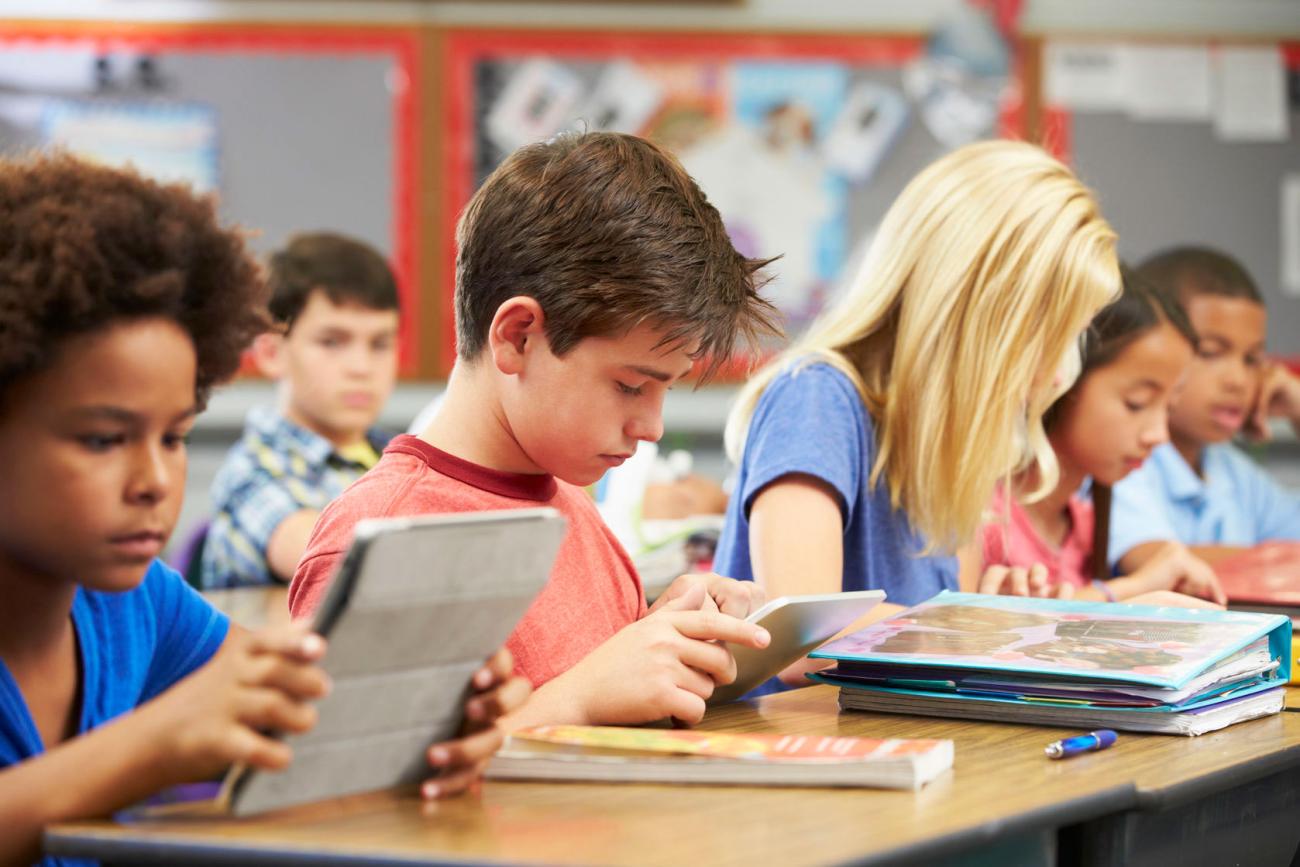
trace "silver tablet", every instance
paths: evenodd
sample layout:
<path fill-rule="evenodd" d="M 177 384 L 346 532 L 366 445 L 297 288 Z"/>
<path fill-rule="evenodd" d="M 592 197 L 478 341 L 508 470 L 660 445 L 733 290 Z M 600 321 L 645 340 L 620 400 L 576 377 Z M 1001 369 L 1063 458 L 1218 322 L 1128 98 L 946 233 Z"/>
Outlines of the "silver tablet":
<path fill-rule="evenodd" d="M 553 509 L 528 509 L 367 521 L 358 524 L 351 547 L 315 617 L 314 628 L 330 640 L 323 667 L 333 681 L 333 692 L 318 703 L 319 719 L 313 731 L 284 738 L 294 751 L 291 765 L 282 772 L 234 771 L 225 789 L 230 812 L 241 815 L 419 781 L 431 775 L 424 752 L 431 743 L 453 737 L 459 729 L 470 677 L 505 641 L 546 582 L 565 532 L 565 520 Z"/>
<path fill-rule="evenodd" d="M 735 700 L 780 672 L 844 629 L 885 598 L 885 591 L 870 590 L 825 594 L 781 597 L 766 604 L 746 618 L 748 622 L 759 624 L 769 631 L 772 640 L 769 646 L 761 650 L 728 644 L 737 664 L 737 677 L 733 683 L 717 688 L 707 703 L 711 706 Z"/>

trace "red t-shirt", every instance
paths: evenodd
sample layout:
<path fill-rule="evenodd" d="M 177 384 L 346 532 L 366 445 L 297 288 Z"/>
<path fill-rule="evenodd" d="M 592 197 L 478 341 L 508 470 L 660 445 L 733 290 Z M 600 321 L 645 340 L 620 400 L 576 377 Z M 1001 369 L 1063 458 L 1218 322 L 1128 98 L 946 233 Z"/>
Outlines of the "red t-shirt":
<path fill-rule="evenodd" d="M 406 435 L 393 439 L 378 464 L 324 509 L 289 587 L 289 605 L 294 618 L 311 614 L 323 599 L 327 587 L 352 540 L 355 524 L 368 518 L 485 511 L 549 506 L 559 511 L 569 523 L 549 580 L 507 641 L 518 671 L 537 687 L 567 670 L 617 631 L 643 616 L 647 607 L 635 566 L 600 517 L 587 492 L 549 476 L 508 473 L 482 467 L 448 454 L 415 437 Z"/>

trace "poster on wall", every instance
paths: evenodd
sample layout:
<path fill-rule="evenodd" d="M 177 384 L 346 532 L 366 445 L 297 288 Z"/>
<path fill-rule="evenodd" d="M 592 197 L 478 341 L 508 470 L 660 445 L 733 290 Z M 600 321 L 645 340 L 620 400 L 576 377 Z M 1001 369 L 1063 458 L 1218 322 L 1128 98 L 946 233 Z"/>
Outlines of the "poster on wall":
<path fill-rule="evenodd" d="M 216 113 L 211 107 L 194 103 L 162 104 L 67 100 L 50 102 L 44 109 L 41 124 L 41 137 L 45 145 L 63 148 L 74 154 L 113 166 L 132 166 L 143 174 L 161 181 L 187 183 L 200 192 L 210 192 L 218 187 L 218 127 Z"/>
<path fill-rule="evenodd" d="M 452 83 L 463 82 L 466 91 L 448 99 L 469 147 L 451 149 L 452 213 L 458 212 L 478 185 L 515 148 L 571 129 L 612 130 L 644 136 L 672 150 L 720 212 L 735 247 L 749 257 L 782 257 L 770 267 L 766 295 L 781 309 L 788 333 L 797 333 L 828 304 L 859 240 L 884 211 L 871 194 L 893 199 L 905 178 L 945 149 L 924 127 L 911 123 L 914 112 L 902 87 L 902 67 L 921 52 L 922 39 L 907 37 L 851 40 L 741 37 L 709 41 L 680 37 L 609 38 L 524 35 L 513 38 L 462 33 L 452 44 Z M 907 158 L 898 159 L 905 138 Z"/>

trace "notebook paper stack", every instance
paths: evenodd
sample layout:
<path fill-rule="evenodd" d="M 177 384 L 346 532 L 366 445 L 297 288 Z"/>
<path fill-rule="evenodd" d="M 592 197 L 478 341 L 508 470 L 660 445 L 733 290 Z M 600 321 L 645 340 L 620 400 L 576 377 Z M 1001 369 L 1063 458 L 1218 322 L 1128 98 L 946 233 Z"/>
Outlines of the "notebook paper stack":
<path fill-rule="evenodd" d="M 811 677 L 841 687 L 841 708 L 1061 726 L 1197 735 L 1281 710 L 1291 662 L 1291 620 L 1279 615 L 997 596 L 945 592 L 896 616 L 822 647 L 810 656 L 837 660 L 837 666 Z"/>
<path fill-rule="evenodd" d="M 954 752 L 951 740 L 881 739 L 811 735 L 742 734 L 677 730 L 561 725 L 526 728 L 512 733 L 485 772 L 489 778 L 801 786 L 863 786 L 915 790 L 952 766 Z"/>

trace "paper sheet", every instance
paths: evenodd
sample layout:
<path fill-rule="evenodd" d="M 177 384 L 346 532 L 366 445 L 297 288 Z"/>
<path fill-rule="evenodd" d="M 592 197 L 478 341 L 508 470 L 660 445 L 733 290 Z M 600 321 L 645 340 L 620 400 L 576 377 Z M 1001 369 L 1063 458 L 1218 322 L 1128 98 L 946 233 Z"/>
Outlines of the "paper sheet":
<path fill-rule="evenodd" d="M 1282 54 L 1277 46 L 1235 46 L 1220 48 L 1217 53 L 1215 68 L 1215 129 L 1218 136 L 1226 140 L 1253 141 L 1286 141 L 1289 137 L 1287 76 Z"/>
<path fill-rule="evenodd" d="M 1129 44 L 1124 46 L 1122 57 L 1122 89 L 1127 112 L 1135 118 L 1146 120 L 1208 120 L 1211 115 L 1212 100 L 1210 51 L 1206 45 L 1163 45 Z"/>
<path fill-rule="evenodd" d="M 1281 278 L 1282 290 L 1287 296 L 1300 297 L 1300 174 L 1288 174 L 1283 179 L 1281 186 L 1281 218 L 1280 222 Z"/>
<path fill-rule="evenodd" d="M 1124 109 L 1124 86 L 1123 45 L 1116 43 L 1051 41 L 1047 44 L 1044 54 L 1044 90 L 1047 103 L 1052 106 L 1081 111 L 1111 111 Z"/>

